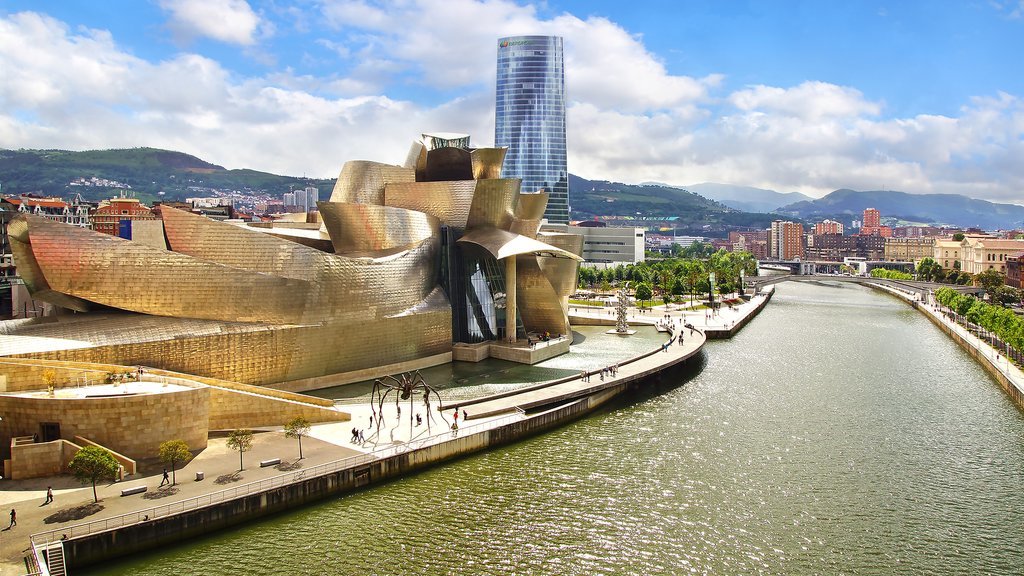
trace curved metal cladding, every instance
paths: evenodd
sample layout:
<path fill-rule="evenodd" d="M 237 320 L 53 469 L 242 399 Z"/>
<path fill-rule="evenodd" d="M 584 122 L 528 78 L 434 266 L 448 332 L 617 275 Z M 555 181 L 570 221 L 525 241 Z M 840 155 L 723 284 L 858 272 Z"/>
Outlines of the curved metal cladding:
<path fill-rule="evenodd" d="M 462 229 L 466 227 L 472 202 L 476 191 L 477 182 L 473 180 L 447 182 L 435 182 L 387 183 L 384 196 L 384 205 L 422 212 L 437 218 L 441 225 Z"/>
<path fill-rule="evenodd" d="M 472 177 L 477 180 L 486 179 L 494 179 L 501 178 L 502 166 L 508 149 L 504 147 L 491 147 L 489 148 L 479 148 L 471 151 Z"/>
<path fill-rule="evenodd" d="M 358 255 L 379 257 L 399 252 L 438 235 L 441 228 L 437 218 L 422 212 L 400 208 L 367 204 L 358 204 L 318 202 L 318 209 L 333 243 L 335 253 L 348 256 Z"/>
<path fill-rule="evenodd" d="M 473 179 L 471 153 L 466 149 L 451 147 L 445 147 L 427 151 L 426 156 L 426 167 L 423 175 L 417 174 L 417 180 L 432 182 L 437 181 L 448 181 L 469 180 Z"/>
<path fill-rule="evenodd" d="M 526 194 L 520 193 L 514 216 L 514 220 L 510 231 L 532 238 L 536 238 L 546 206 L 548 198 L 548 193 L 530 194 Z"/>
<path fill-rule="evenodd" d="M 576 289 L 579 265 L 579 261 L 563 258 L 537 257 L 538 264 L 552 286 L 564 310 L 568 314 L 568 299 Z M 578 256 L 582 255 L 584 239 L 582 235 L 554 233 L 556 234 L 543 234 L 539 239 L 544 242 Z"/>
<path fill-rule="evenodd" d="M 498 260 L 512 256 L 532 254 L 548 255 L 554 257 L 568 258 L 574 261 L 583 261 L 582 257 L 537 240 L 533 239 L 507 231 L 489 227 L 484 227 L 469 231 L 456 241 L 459 243 L 467 243 L 477 245 L 485 250 Z"/>
<path fill-rule="evenodd" d="M 559 296 L 538 263 L 539 257 L 531 255 L 516 256 L 516 301 L 524 326 L 528 332 L 550 332 L 554 334 L 568 334 L 570 330 L 567 311 L 562 305 Z M 574 264 L 576 260 L 566 259 Z"/>
<path fill-rule="evenodd" d="M 309 321 L 323 321 L 329 319 L 367 320 L 384 318 L 413 306 L 428 296 L 437 284 L 437 266 L 440 244 L 437 235 L 424 237 L 403 251 L 369 257 L 349 257 L 324 253 L 302 245 L 181 211 L 168 210 L 165 216 L 165 226 L 172 249 L 196 258 L 229 266 L 238 270 L 307 281 L 312 285 L 306 297 L 297 293 L 289 299 L 304 298 L 311 299 L 307 307 L 312 307 Z"/>
<path fill-rule="evenodd" d="M 499 39 L 497 53 L 496 111 L 495 122 L 495 146 L 509 147 L 504 164 L 504 176 L 522 178 L 522 192 L 529 193 L 546 190 L 552 194 L 546 212 L 547 219 L 554 223 L 568 223 L 568 178 L 566 150 L 565 94 L 562 38 L 549 36 L 516 36 Z"/>
<path fill-rule="evenodd" d="M 415 170 L 416 180 L 421 180 L 423 172 L 426 167 L 426 148 L 422 141 L 413 141 L 407 154 L 403 167 L 407 169 Z"/>
<path fill-rule="evenodd" d="M 91 307 L 89 302 L 51 289 L 32 252 L 28 231 L 28 224 L 24 216 L 17 216 L 8 225 L 8 238 L 12 254 L 18 267 L 18 274 L 22 279 L 33 298 L 58 306 L 81 312 L 88 311 Z"/>
<path fill-rule="evenodd" d="M 121 309 L 156 315 L 246 322 L 295 323 L 314 322 L 320 315 L 316 289 L 305 280 L 254 273 L 133 242 L 109 235 L 30 216 L 28 220 L 32 252 L 46 281 L 53 290 L 92 302 Z"/>
<path fill-rule="evenodd" d="M 382 205 L 385 184 L 389 182 L 412 182 L 416 180 L 416 170 L 372 161 L 350 161 L 345 163 L 340 173 L 330 199 L 331 202 L 340 202 L 361 203 Z"/>
<path fill-rule="evenodd" d="M 477 181 L 476 192 L 473 197 L 467 222 L 466 229 L 489 226 L 504 230 L 510 230 L 514 217 L 514 211 L 518 201 L 520 183 L 518 179 L 490 179 Z"/>

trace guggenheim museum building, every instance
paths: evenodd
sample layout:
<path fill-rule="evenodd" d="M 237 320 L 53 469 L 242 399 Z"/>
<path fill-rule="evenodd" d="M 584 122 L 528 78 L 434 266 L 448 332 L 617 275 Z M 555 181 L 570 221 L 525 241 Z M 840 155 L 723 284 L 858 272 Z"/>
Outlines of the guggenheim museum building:
<path fill-rule="evenodd" d="M 345 163 L 328 202 L 319 202 L 319 225 L 223 223 L 169 207 L 161 207 L 163 236 L 146 242 L 128 240 L 29 215 L 17 216 L 8 229 L 18 271 L 34 297 L 68 310 L 57 316 L 0 322 L 0 356 L 150 367 L 249 384 L 266 385 L 299 391 L 449 362 L 453 359 L 477 359 L 491 355 L 528 362 L 536 360 L 528 343 L 535 337 L 569 335 L 568 298 L 574 287 L 583 244 L 580 235 L 539 232 L 548 199 L 547 192 L 523 193 L 518 179 L 500 177 L 507 148 L 472 148 L 467 135 L 434 133 L 414 142 L 403 166 L 355 160 Z"/>

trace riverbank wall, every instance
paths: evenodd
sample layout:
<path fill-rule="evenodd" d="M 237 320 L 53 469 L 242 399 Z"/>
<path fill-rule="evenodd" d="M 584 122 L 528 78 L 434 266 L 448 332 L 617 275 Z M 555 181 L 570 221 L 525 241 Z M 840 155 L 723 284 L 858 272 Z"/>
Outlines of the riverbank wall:
<path fill-rule="evenodd" d="M 307 470 L 295 471 L 246 494 L 216 502 L 195 503 L 191 509 L 174 510 L 156 517 L 123 518 L 120 525 L 111 524 L 110 528 L 79 535 L 70 530 L 70 538 L 62 541 L 66 566 L 72 570 L 114 558 L 168 545 L 248 522 L 407 475 L 454 459 L 519 441 L 564 425 L 588 414 L 629 390 L 644 389 L 659 382 L 676 367 L 684 366 L 703 349 L 699 346 L 693 353 L 612 383 L 583 397 L 553 398 L 548 402 L 509 415 L 500 425 L 488 428 L 483 425 L 466 427 L 449 438 L 420 446 L 397 449 L 385 455 L 365 454 Z M 656 350 L 630 360 L 645 359 L 660 351 Z"/>
<path fill-rule="evenodd" d="M 928 304 L 917 299 L 915 295 L 881 284 L 869 283 L 867 285 L 897 297 L 921 312 L 936 326 L 969 354 L 1001 387 L 1020 409 L 1024 410 L 1024 374 L 1009 362 L 1007 358 L 982 340 Z"/>
<path fill-rule="evenodd" d="M 755 298 L 760 297 L 760 300 L 752 310 L 730 327 L 713 328 L 709 327 L 704 331 L 708 339 L 729 339 L 733 337 L 755 317 L 759 314 L 772 298 L 775 292 L 775 287 L 771 286 L 756 294 Z"/>

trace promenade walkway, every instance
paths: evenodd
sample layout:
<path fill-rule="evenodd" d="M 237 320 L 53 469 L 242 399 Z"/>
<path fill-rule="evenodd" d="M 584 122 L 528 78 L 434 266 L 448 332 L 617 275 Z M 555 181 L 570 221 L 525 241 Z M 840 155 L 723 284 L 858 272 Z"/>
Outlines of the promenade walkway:
<path fill-rule="evenodd" d="M 177 502 L 193 507 L 205 502 L 223 500 L 273 482 L 287 482 L 307 471 L 355 464 L 451 439 L 456 408 L 460 435 L 498 427 L 528 417 L 519 409 L 582 397 L 607 388 L 638 379 L 697 354 L 705 342 L 704 329 L 726 328 L 757 310 L 757 299 L 733 309 L 724 309 L 718 314 L 659 307 L 646 311 L 632 310 L 637 323 L 673 325 L 676 334 L 682 331 L 683 345 L 677 344 L 673 334 L 665 333 L 665 348 L 657 348 L 635 360 L 623 358 L 615 375 L 600 379 L 601 366 L 595 366 L 586 380 L 578 376 L 547 382 L 505 394 L 466 401 L 431 408 L 433 418 L 428 422 L 427 407 L 420 402 L 386 402 L 384 424 L 379 428 L 369 405 L 346 405 L 338 408 L 351 415 L 351 421 L 314 425 L 302 442 L 303 459 L 298 458 L 298 440 L 285 437 L 280 428 L 257 431 L 252 450 L 243 454 L 244 470 L 240 471 L 238 453 L 227 448 L 225 438 L 211 438 L 208 447 L 176 473 L 177 485 L 160 487 L 163 466 L 156 462 L 142 463 L 140 474 L 129 480 L 97 486 L 100 502 L 94 505 L 91 485 L 82 486 L 69 476 L 5 482 L 0 498 L 4 513 L 17 509 L 17 526 L 0 531 L 0 575 L 25 573 L 23 558 L 29 551 L 29 534 L 50 533 L 49 539 L 56 540 L 67 533 L 73 538 L 86 522 L 98 522 L 90 530 L 146 520 L 151 511 L 167 515 Z M 120 497 L 123 488 L 146 485 L 147 493 Z M 54 502 L 43 505 L 47 486 L 54 486 Z M 281 465 L 260 467 L 260 461 L 281 457 Z M 364 440 L 353 442 L 353 429 L 362 431 Z M 686 321 L 694 325 L 694 332 L 681 327 Z M 205 479 L 196 481 L 196 472 L 203 472 Z M 416 425 L 416 414 L 420 414 L 422 424 Z"/>

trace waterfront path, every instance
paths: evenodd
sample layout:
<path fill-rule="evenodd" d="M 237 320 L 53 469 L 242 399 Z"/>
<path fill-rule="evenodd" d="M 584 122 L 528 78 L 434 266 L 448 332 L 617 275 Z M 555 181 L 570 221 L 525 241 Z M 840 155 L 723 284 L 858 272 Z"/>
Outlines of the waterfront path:
<path fill-rule="evenodd" d="M 244 454 L 244 470 L 239 472 L 238 454 L 227 447 L 225 438 L 211 438 L 208 447 L 177 472 L 177 486 L 160 488 L 163 467 L 158 463 L 143 463 L 140 474 L 125 481 L 96 486 L 100 504 L 93 504 L 91 486 L 82 486 L 69 476 L 6 482 L 0 498 L 5 514 L 14 507 L 18 514 L 18 525 L 0 533 L 0 574 L 24 574 L 23 558 L 30 552 L 28 534 L 41 534 L 40 540 L 56 540 L 137 522 L 218 501 L 302 477 L 303 473 L 350 466 L 451 440 L 455 406 L 445 406 L 428 424 L 426 407 L 388 401 L 385 407 L 385 424 L 378 430 L 369 405 L 342 405 L 337 408 L 351 415 L 351 421 L 314 425 L 303 441 L 303 459 L 298 459 L 298 440 L 286 438 L 280 429 L 258 431 L 252 450 Z M 683 330 L 684 345 L 678 345 L 671 334 L 665 334 L 668 344 L 636 359 L 620 361 L 617 375 L 600 379 L 601 366 L 592 367 L 595 372 L 585 383 L 579 376 L 548 382 L 496 397 L 462 400 L 458 405 L 460 435 L 496 428 L 527 417 L 518 408 L 568 401 L 641 378 L 697 354 L 706 340 L 702 329 L 728 329 L 759 311 L 759 297 L 732 310 L 724 309 L 716 316 L 707 316 L 704 311 L 664 310 L 662 306 L 645 312 L 633 311 L 640 323 L 657 324 L 668 313 L 677 333 L 685 321 L 695 325 L 696 331 Z M 146 485 L 147 493 L 120 497 L 123 488 Z M 43 505 L 47 485 L 54 486 L 55 502 Z M 281 465 L 260 467 L 260 461 L 281 457 Z M 365 441 L 352 442 L 352 429 L 362 430 Z M 424 419 L 418 427 L 414 421 L 417 411 Z M 206 478 L 196 481 L 196 472 L 202 471 Z"/>

